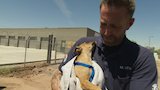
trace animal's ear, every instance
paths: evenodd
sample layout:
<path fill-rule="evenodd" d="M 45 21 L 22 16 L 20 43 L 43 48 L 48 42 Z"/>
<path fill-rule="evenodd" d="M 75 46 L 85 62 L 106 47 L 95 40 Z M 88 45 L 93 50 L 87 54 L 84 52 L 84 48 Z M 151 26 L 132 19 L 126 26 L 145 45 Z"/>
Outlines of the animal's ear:
<path fill-rule="evenodd" d="M 93 47 L 94 46 L 98 43 L 95 41 L 93 42 L 92 43 Z"/>
<path fill-rule="evenodd" d="M 76 46 L 75 52 L 78 53 L 80 53 L 82 50 L 82 48 L 78 46 Z"/>

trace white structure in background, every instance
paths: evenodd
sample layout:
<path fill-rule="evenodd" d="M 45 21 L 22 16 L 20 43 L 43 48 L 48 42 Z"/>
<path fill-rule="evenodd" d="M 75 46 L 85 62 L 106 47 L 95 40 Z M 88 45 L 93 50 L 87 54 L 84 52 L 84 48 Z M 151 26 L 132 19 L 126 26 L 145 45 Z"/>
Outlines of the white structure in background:
<path fill-rule="evenodd" d="M 154 56 L 155 60 L 158 60 L 158 54 L 156 53 L 154 53 Z"/>

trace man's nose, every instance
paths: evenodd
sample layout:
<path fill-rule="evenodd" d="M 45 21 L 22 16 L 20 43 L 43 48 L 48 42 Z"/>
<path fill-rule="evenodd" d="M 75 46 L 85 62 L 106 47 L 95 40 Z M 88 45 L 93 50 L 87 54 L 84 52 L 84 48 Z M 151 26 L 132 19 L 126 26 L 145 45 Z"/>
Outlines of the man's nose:
<path fill-rule="evenodd" d="M 112 34 L 112 29 L 108 26 L 107 26 L 104 31 L 104 35 L 108 36 Z"/>

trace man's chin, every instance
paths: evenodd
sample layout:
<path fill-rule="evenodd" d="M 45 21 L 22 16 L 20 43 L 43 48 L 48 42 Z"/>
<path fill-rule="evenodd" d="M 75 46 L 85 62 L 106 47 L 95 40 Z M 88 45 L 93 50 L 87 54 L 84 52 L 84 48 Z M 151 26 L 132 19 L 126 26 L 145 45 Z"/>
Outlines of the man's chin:
<path fill-rule="evenodd" d="M 114 46 L 114 43 L 111 41 L 104 41 L 104 44 L 107 46 Z"/>

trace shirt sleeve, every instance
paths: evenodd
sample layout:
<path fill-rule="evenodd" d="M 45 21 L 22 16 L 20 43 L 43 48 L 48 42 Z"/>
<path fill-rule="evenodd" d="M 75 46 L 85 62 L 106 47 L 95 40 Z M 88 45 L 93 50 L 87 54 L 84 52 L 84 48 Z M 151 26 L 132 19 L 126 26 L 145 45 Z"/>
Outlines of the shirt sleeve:
<path fill-rule="evenodd" d="M 158 90 L 158 86 L 157 83 L 158 77 L 156 64 L 155 59 L 152 53 L 148 51 L 143 52 L 145 53 L 139 53 L 142 55 L 140 55 L 135 63 L 133 72 L 130 83 L 130 87 L 129 85 L 130 89 L 128 90 Z"/>

